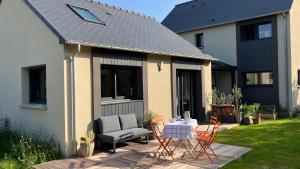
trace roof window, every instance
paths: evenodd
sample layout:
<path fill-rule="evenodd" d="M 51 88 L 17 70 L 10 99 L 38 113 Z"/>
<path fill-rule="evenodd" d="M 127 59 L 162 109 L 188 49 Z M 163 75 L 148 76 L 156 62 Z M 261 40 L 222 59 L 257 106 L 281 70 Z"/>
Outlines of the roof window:
<path fill-rule="evenodd" d="M 77 7 L 70 5 L 67 6 L 82 19 L 88 22 L 91 22 L 100 24 L 105 25 L 105 23 L 99 19 L 93 14 L 88 10 L 83 8 Z"/>

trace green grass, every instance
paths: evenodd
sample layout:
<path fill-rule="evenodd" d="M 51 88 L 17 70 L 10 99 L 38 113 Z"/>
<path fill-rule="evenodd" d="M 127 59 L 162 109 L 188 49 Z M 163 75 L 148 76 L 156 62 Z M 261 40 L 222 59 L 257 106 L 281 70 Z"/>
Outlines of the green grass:
<path fill-rule="evenodd" d="M 265 121 L 259 125 L 239 126 L 227 131 L 219 133 L 218 137 L 216 138 L 216 142 L 227 144 L 248 147 L 253 149 L 246 154 L 240 159 L 232 162 L 223 167 L 225 169 L 290 169 L 300 169 L 300 119 L 284 119 L 286 120 Z"/>
<path fill-rule="evenodd" d="M 32 166 L 41 163 L 56 159 L 61 157 L 60 149 L 53 141 L 46 136 L 40 135 L 37 131 L 35 136 L 31 137 L 25 133 L 21 134 L 16 132 L 12 132 L 0 130 L 0 169 L 23 169 L 32 168 Z"/>

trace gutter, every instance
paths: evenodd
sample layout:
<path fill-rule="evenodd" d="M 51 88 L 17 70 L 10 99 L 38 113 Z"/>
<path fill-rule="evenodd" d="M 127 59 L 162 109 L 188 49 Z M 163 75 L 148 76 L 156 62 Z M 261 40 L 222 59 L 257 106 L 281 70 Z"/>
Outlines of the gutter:
<path fill-rule="evenodd" d="M 72 132 L 73 146 L 75 155 L 77 155 L 77 134 L 77 130 L 76 132 L 77 127 L 76 118 L 77 120 L 76 113 L 76 108 L 75 103 L 76 105 L 75 98 L 76 100 L 75 83 L 75 59 L 79 54 L 81 50 L 81 46 L 79 43 L 77 46 L 77 50 L 75 54 L 74 55 L 69 57 L 71 65 L 71 71 L 70 69 L 71 75 L 71 106 L 72 122 L 73 134 Z"/>
<path fill-rule="evenodd" d="M 288 31 L 287 16 L 285 12 L 283 13 L 282 14 L 284 18 L 284 29 L 285 35 L 284 39 L 285 47 L 285 71 L 286 75 L 285 73 L 286 87 L 286 105 L 289 112 L 289 102 L 290 104 L 289 97 L 289 69 L 290 65 L 289 64 L 288 47 Z"/>

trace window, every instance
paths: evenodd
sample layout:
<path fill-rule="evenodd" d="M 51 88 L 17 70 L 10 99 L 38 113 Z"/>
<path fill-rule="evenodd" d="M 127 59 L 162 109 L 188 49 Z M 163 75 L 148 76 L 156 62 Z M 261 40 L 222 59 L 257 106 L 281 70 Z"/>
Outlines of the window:
<path fill-rule="evenodd" d="M 195 35 L 196 41 L 196 47 L 201 48 L 205 47 L 204 46 L 204 34 L 202 33 L 198 34 Z"/>
<path fill-rule="evenodd" d="M 272 37 L 272 24 L 270 23 L 266 24 L 259 25 L 259 39 L 268 38 Z"/>
<path fill-rule="evenodd" d="M 89 22 L 97 23 L 105 25 L 105 23 L 100 20 L 93 14 L 88 10 L 83 8 L 73 6 L 69 5 L 68 5 L 71 9 L 74 12 L 81 18 L 86 21 Z"/>
<path fill-rule="evenodd" d="M 46 96 L 46 66 L 40 66 L 38 67 L 28 68 L 29 78 L 29 103 L 32 104 L 45 104 L 47 103 Z"/>
<path fill-rule="evenodd" d="M 245 73 L 245 81 L 246 79 L 245 83 L 247 86 L 251 86 L 266 85 L 272 85 L 273 83 L 273 77 L 272 72 L 261 72 L 257 73 Z"/>
<path fill-rule="evenodd" d="M 262 24 L 257 24 L 241 26 L 241 41 L 257 40 L 260 39 L 271 38 L 272 36 L 272 23 L 264 23 Z"/>
<path fill-rule="evenodd" d="M 142 74 L 138 73 L 141 72 L 140 68 L 130 67 L 123 67 L 107 66 L 103 66 L 101 69 L 101 97 L 105 99 L 137 99 L 138 93 L 141 91 L 138 91 L 138 76 Z"/>

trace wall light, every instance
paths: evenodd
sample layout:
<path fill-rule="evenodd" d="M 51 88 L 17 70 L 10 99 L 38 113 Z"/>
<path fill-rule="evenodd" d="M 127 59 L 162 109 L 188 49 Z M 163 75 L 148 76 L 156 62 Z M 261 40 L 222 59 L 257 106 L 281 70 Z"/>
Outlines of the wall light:
<path fill-rule="evenodd" d="M 163 66 L 163 61 L 159 61 L 157 64 L 158 68 L 158 71 L 161 71 Z"/>

